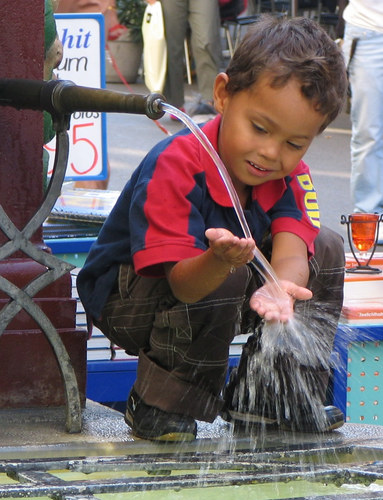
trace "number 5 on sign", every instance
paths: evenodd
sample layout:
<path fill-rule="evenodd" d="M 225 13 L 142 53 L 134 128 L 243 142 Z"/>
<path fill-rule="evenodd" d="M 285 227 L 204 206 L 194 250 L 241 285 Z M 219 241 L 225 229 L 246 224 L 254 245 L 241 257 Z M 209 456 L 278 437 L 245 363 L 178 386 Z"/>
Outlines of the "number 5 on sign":
<path fill-rule="evenodd" d="M 72 142 L 74 146 L 82 146 L 84 150 L 90 150 L 90 154 L 86 157 L 89 159 L 90 166 L 85 164 L 76 166 L 73 162 L 70 162 L 70 165 L 73 171 L 79 175 L 87 174 L 93 170 L 97 164 L 98 158 L 98 152 L 97 148 L 88 136 L 82 137 L 83 131 L 85 134 L 90 133 L 88 127 L 93 127 L 95 123 L 84 123 L 80 124 L 74 125 L 73 130 L 73 135 Z M 81 156 L 85 157 L 85 154 Z"/>
<path fill-rule="evenodd" d="M 58 35 L 63 45 L 63 59 L 56 71 L 57 77 L 62 80 L 69 80 L 80 86 L 99 88 L 105 88 L 105 55 L 104 20 L 102 14 L 55 14 Z M 71 116 L 69 135 L 70 146 L 68 163 L 65 180 L 101 180 L 107 178 L 106 127 L 106 118 L 104 113 L 89 111 L 76 111 Z M 55 138 L 44 148 L 49 152 L 50 158 L 48 170 L 48 176 L 52 173 L 55 151 Z"/>

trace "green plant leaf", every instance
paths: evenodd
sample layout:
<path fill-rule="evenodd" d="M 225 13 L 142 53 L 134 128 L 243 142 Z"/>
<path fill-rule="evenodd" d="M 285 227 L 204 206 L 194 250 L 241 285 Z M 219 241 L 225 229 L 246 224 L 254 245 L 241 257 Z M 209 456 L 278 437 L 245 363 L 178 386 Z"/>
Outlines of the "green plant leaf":
<path fill-rule="evenodd" d="M 134 41 L 141 42 L 142 38 L 141 28 L 144 14 L 147 3 L 143 0 L 116 0 L 116 5 L 118 18 L 120 23 L 125 26 L 132 31 L 132 37 Z"/>

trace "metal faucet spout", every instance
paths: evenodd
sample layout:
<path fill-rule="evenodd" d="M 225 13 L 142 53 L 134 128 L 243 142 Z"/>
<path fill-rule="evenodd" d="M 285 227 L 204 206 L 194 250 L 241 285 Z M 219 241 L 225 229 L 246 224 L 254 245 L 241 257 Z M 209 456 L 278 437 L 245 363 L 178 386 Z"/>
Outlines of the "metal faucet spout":
<path fill-rule="evenodd" d="M 71 81 L 59 80 L 43 81 L 19 79 L 0 79 L 0 106 L 10 106 L 20 109 L 29 109 L 44 110 L 54 115 L 68 115 L 76 111 L 91 111 L 142 114 L 154 120 L 161 118 L 164 114 L 161 104 L 165 99 L 161 94 L 155 93 L 146 95 L 136 94 L 129 94 L 115 91 L 78 86 Z"/>

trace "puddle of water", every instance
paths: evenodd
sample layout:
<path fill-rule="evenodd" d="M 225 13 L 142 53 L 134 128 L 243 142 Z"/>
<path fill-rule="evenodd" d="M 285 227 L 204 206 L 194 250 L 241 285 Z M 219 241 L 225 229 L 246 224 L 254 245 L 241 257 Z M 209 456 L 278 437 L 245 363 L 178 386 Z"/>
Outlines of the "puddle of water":
<path fill-rule="evenodd" d="M 13 484 L 17 483 L 17 481 L 12 479 L 5 474 L 1 473 L 0 474 L 0 485 Z"/>
<path fill-rule="evenodd" d="M 314 498 L 318 496 L 330 495 L 356 494 L 368 491 L 368 487 L 347 487 L 347 489 L 329 484 L 324 484 L 302 480 L 289 483 L 283 483 L 277 482 L 270 484 L 247 485 L 235 486 L 218 487 L 183 489 L 177 490 L 149 491 L 109 495 L 110 494 L 99 494 L 96 496 L 102 500 L 201 500 L 236 500 L 239 498 L 247 498 L 259 500 L 270 500 L 300 498 Z M 383 491 L 383 481 L 381 487 Z"/>

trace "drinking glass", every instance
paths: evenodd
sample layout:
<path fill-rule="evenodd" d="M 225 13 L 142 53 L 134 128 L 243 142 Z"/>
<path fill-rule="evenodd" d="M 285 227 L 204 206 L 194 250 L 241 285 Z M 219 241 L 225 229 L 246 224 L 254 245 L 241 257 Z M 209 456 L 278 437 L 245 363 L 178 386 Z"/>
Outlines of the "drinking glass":
<path fill-rule="evenodd" d="M 349 220 L 351 225 L 351 229 L 352 241 L 359 253 L 359 259 L 364 261 L 369 259 L 368 251 L 372 249 L 376 242 L 377 229 L 380 216 L 379 214 L 367 213 L 354 213 L 349 216 Z"/>

